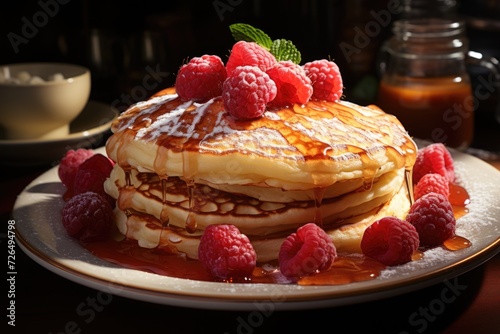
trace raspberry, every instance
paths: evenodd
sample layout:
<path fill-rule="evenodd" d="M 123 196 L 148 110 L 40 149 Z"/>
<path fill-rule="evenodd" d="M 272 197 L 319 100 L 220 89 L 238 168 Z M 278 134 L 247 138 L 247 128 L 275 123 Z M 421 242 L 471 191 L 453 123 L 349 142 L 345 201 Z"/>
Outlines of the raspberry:
<path fill-rule="evenodd" d="M 288 277 L 299 277 L 308 275 L 320 270 L 329 268 L 337 256 L 336 249 L 331 238 L 326 233 L 326 232 L 314 223 L 309 223 L 298 228 L 296 232 L 288 236 L 282 244 L 279 253 L 279 264 L 281 272 Z"/>
<path fill-rule="evenodd" d="M 80 165 L 77 171 L 72 189 L 72 196 L 89 191 L 96 192 L 105 198 L 113 205 L 114 201 L 112 197 L 105 193 L 104 188 L 104 183 L 106 179 L 110 174 L 113 167 L 113 162 L 108 158 L 101 154 L 95 154 Z"/>
<path fill-rule="evenodd" d="M 239 229 L 234 225 L 222 224 L 220 225 L 209 225 L 205 230 L 200 240 L 198 251 L 198 256 L 201 263 L 215 278 L 223 279 L 240 278 L 250 277 L 256 265 L 256 253 L 247 236 L 240 233 Z"/>
<path fill-rule="evenodd" d="M 103 185 L 106 179 L 106 177 L 97 171 L 90 169 L 82 169 L 78 170 L 73 188 L 72 196 L 82 193 L 90 191 L 95 192 L 103 196 L 105 195 L 104 189 Z"/>
<path fill-rule="evenodd" d="M 78 170 L 93 170 L 106 177 L 109 176 L 114 165 L 114 162 L 102 154 L 98 153 L 85 161 L 79 166 Z"/>
<path fill-rule="evenodd" d="M 413 170 L 413 183 L 417 184 L 420 179 L 426 174 L 431 173 L 436 173 L 446 177 L 449 182 L 453 182 L 455 177 L 454 172 L 454 165 L 453 158 L 443 143 L 434 143 L 423 148 L 418 151 Z"/>
<path fill-rule="evenodd" d="M 415 226 L 420 238 L 420 245 L 426 247 L 432 247 L 440 245 L 446 240 L 455 235 L 456 222 L 451 204 L 446 197 L 440 194 L 433 193 L 429 193 L 416 200 L 411 207 L 406 219 L 410 223 Z"/>
<path fill-rule="evenodd" d="M 364 255 L 375 259 L 385 265 L 392 266 L 403 264 L 411 261 L 412 254 L 419 248 L 419 236 L 414 226 L 407 222 L 396 217 L 385 217 L 376 221 L 366 228 L 361 241 L 361 250 Z"/>
<path fill-rule="evenodd" d="M 184 100 L 190 100 L 203 101 L 221 95 L 222 89 L 222 84 L 226 78 L 226 70 L 222 61 L 218 56 L 212 55 L 204 55 L 201 57 L 196 57 L 191 59 L 188 64 L 183 65 L 179 70 L 177 75 L 175 84 L 177 94 Z"/>
<path fill-rule="evenodd" d="M 66 204 L 61 211 L 62 221 L 63 225 L 69 235 L 83 241 L 90 241 L 103 240 L 108 237 L 113 221 L 113 211 L 108 201 L 98 194 L 93 192 L 87 192 L 73 196 Z"/>
<path fill-rule="evenodd" d="M 67 151 L 62 159 L 58 168 L 58 175 L 62 183 L 68 188 L 72 187 L 74 182 L 78 167 L 87 159 L 94 155 L 93 150 L 80 148 L 81 149 Z"/>
<path fill-rule="evenodd" d="M 254 66 L 240 66 L 233 71 L 233 75 L 224 81 L 222 92 L 222 97 L 225 108 L 235 119 L 250 119 L 259 117 L 265 112 L 268 102 L 274 99 L 276 95 L 276 85 L 265 72 Z"/>
<path fill-rule="evenodd" d="M 440 174 L 434 173 L 428 173 L 430 174 L 425 174 L 414 188 L 414 199 L 416 200 L 426 194 L 432 192 L 441 194 L 448 198 L 450 192 L 449 189 L 449 184 L 448 179 Z"/>
<path fill-rule="evenodd" d="M 234 71 L 237 67 L 246 65 L 259 67 L 264 72 L 275 64 L 277 63 L 275 57 L 267 50 L 258 44 L 253 42 L 240 41 L 234 44 L 226 65 L 227 75 L 232 76 Z"/>
<path fill-rule="evenodd" d="M 270 104 L 274 107 L 283 107 L 294 103 L 301 104 L 308 102 L 312 94 L 313 90 L 310 79 L 307 76 L 303 68 L 291 61 L 281 61 L 266 71 L 270 78 L 275 81 L 277 88 L 277 94 L 275 98 Z"/>
<path fill-rule="evenodd" d="M 307 76 L 311 79 L 313 90 L 312 98 L 334 102 L 340 100 L 343 92 L 343 83 L 339 68 L 336 63 L 323 59 L 306 63 L 303 67 Z"/>

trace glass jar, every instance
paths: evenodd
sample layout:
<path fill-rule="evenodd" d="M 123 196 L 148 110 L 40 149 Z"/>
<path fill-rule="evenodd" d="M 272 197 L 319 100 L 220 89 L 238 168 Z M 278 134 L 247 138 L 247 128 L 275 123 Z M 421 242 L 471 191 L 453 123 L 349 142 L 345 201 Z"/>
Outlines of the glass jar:
<path fill-rule="evenodd" d="M 498 70 L 493 66 L 486 64 L 487 60 L 481 55 L 469 51 L 467 38 L 464 33 L 464 22 L 438 18 L 418 18 L 395 21 L 393 28 L 394 36 L 384 44 L 383 51 L 385 58 L 381 63 L 382 75 L 378 92 L 377 103 L 383 110 L 396 116 L 413 137 L 444 143 L 453 148 L 466 149 L 473 141 L 475 99 L 467 70 L 467 63 L 473 63 L 488 67 L 498 76 Z"/>

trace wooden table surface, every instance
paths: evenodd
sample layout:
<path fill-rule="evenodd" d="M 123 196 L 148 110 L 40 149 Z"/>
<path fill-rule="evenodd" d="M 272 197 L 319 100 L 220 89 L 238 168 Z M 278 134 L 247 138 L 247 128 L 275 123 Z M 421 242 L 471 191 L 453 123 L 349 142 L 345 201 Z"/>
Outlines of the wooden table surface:
<path fill-rule="evenodd" d="M 118 295 L 110 295 L 72 282 L 45 269 L 28 257 L 18 246 L 16 254 L 15 307 L 15 327 L 7 325 L 9 318 L 3 320 L 8 333 L 202 333 L 282 333 L 294 331 L 337 333 L 467 333 L 481 334 L 500 333 L 500 258 L 498 254 L 485 263 L 453 279 L 414 292 L 369 302 L 338 307 L 291 311 L 222 311 L 194 309 L 161 305 L 125 298 Z M 12 207 L 16 197 L 28 183 L 43 172 L 44 168 L 15 168 L 1 171 L 1 187 L 0 216 L 4 225 L 10 220 Z M 493 165 L 500 170 L 500 161 L 493 161 Z M 1 244 L 8 247 L 4 236 Z M 453 290 L 455 295 L 445 295 Z M 451 290 L 450 283 L 456 288 Z"/>

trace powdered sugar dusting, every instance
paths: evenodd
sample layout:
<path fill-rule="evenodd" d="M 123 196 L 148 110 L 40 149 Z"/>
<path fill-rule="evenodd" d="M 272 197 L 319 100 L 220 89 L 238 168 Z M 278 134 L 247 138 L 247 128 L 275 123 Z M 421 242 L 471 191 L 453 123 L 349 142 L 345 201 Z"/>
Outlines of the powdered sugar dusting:
<path fill-rule="evenodd" d="M 457 176 L 457 180 L 470 192 L 470 202 L 468 206 L 470 213 L 457 221 L 457 233 L 466 237 L 469 234 L 473 235 L 484 232 L 484 226 L 490 226 L 494 224 L 498 225 L 498 216 L 495 209 L 498 209 L 497 204 L 492 201 L 491 194 L 498 191 L 500 183 L 500 178 L 488 180 L 490 182 L 485 182 L 484 175 L 477 173 L 465 173 L 466 167 L 463 162 L 459 161 L 455 163 L 455 172 Z"/>
<path fill-rule="evenodd" d="M 271 120 L 275 121 L 279 121 L 281 119 L 279 115 L 278 114 L 274 112 L 266 111 L 264 114 L 264 116 Z"/>
<path fill-rule="evenodd" d="M 134 111 L 139 110 L 133 117 L 129 117 L 127 121 L 118 128 L 116 132 L 123 131 L 128 128 L 131 128 L 139 117 L 151 114 L 160 108 L 162 104 L 177 98 L 177 94 L 168 94 L 155 97 L 148 100 L 139 102 L 131 106 L 122 116 L 126 116 Z M 146 117 L 149 121 L 153 121 L 151 119 Z"/>
<path fill-rule="evenodd" d="M 149 127 L 143 127 L 137 131 L 136 138 L 141 139 L 147 135 L 151 136 L 151 139 L 156 139 L 163 135 L 170 135 L 174 136 L 179 137 L 183 136 L 183 132 L 179 130 L 179 129 L 182 124 L 179 120 L 184 113 L 188 107 L 192 105 L 191 100 L 182 104 L 168 113 L 158 116 L 155 121 L 151 123 Z M 140 113 L 147 113 L 155 110 L 145 109 Z"/>

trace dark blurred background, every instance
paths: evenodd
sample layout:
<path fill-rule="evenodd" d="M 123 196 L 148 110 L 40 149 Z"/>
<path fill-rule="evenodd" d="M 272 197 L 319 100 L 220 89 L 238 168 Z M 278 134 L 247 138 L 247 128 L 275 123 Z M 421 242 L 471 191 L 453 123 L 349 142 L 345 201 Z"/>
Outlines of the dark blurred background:
<path fill-rule="evenodd" d="M 364 0 L 195 0 L 133 1 L 49 0 L 27 1 L 8 2 L 10 9 L 3 8 L 0 13 L 0 64 L 33 61 L 57 61 L 81 64 L 90 68 L 93 76 L 92 99 L 112 104 L 122 111 L 129 105 L 173 84 L 178 68 L 191 57 L 207 54 L 217 54 L 225 61 L 234 42 L 228 28 L 230 24 L 240 22 L 248 23 L 263 30 L 273 38 L 291 39 L 302 53 L 302 63 L 315 59 L 330 58 L 339 64 L 344 79 L 345 99 L 362 104 L 373 103 L 376 94 L 378 79 L 376 62 L 381 43 L 390 36 L 392 21 L 405 16 L 434 14 L 458 16 L 466 20 L 471 49 L 500 58 L 500 0 L 431 1 L 429 6 L 428 1 Z M 486 127 L 498 135 L 493 140 L 485 138 L 482 131 L 477 131 L 476 146 L 487 146 L 500 151 L 500 126 L 493 115 L 498 94 L 492 94 L 491 98 L 480 103 L 476 116 L 477 128 Z M 375 31 L 361 48 L 354 50 L 345 48 L 352 44 L 360 28 L 366 27 L 368 22 L 372 22 Z M 397 13 L 389 12 L 396 5 L 400 6 Z M 389 13 L 389 17 L 379 16 L 382 12 Z M 479 73 L 471 73 L 473 80 Z"/>

